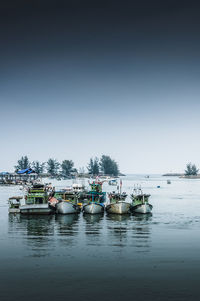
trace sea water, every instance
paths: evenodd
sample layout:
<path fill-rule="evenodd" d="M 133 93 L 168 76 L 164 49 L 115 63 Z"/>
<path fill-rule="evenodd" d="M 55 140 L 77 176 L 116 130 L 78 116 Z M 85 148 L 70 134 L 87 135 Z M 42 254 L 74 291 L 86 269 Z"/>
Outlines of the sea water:
<path fill-rule="evenodd" d="M 0 301 L 29 300 L 123 300 L 197 300 L 200 290 L 200 179 L 180 179 L 176 177 L 167 178 L 159 175 L 150 175 L 149 179 L 142 175 L 130 175 L 122 178 L 123 183 L 122 190 L 130 195 L 135 184 L 141 185 L 144 192 L 151 194 L 150 202 L 153 206 L 153 215 L 126 215 L 122 216 L 114 215 L 64 215 L 40 216 L 22 216 L 18 214 L 8 214 L 8 198 L 21 193 L 19 187 L 0 186 Z M 53 181 L 53 185 L 59 189 L 73 183 L 69 181 Z M 111 191 L 117 188 L 106 183 L 102 186 L 105 191 Z M 171 184 L 167 184 L 167 179 L 171 179 Z"/>

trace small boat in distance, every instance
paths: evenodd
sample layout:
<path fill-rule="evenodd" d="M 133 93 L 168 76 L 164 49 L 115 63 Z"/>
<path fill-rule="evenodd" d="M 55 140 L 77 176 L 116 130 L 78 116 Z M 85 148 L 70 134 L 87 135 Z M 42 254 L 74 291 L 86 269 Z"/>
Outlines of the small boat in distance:
<path fill-rule="evenodd" d="M 9 205 L 9 213 L 20 213 L 20 200 L 24 198 L 21 196 L 12 196 L 14 197 L 10 197 L 8 201 Z"/>
<path fill-rule="evenodd" d="M 87 196 L 86 204 L 83 204 L 83 212 L 89 214 L 96 214 L 103 213 L 104 211 L 104 203 L 106 199 L 106 193 L 104 192 L 102 192 L 102 188 L 103 182 L 101 182 L 97 180 L 98 181 L 94 181 L 91 183 L 89 183 L 91 189 L 88 193 Z"/>
<path fill-rule="evenodd" d="M 153 206 L 148 202 L 150 195 L 151 194 L 144 194 L 142 191 L 141 187 L 135 187 L 133 191 L 133 194 L 131 194 L 132 203 L 131 208 L 132 212 L 144 214 L 151 213 Z"/>

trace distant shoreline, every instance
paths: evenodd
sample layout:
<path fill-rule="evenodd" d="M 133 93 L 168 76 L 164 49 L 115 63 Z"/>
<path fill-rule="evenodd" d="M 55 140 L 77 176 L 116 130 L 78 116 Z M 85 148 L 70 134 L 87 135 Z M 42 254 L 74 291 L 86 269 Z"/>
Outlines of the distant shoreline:
<path fill-rule="evenodd" d="M 180 176 L 180 178 L 193 179 L 200 179 L 200 174 L 196 175 L 195 177 L 195 175 L 187 176 L 186 175 Z"/>
<path fill-rule="evenodd" d="M 174 176 L 181 177 L 185 175 L 182 173 L 168 173 L 161 175 L 164 176 Z"/>
<path fill-rule="evenodd" d="M 167 177 L 173 176 L 181 178 L 192 179 L 200 179 L 200 174 L 196 175 L 192 175 L 188 176 L 184 174 L 178 173 L 167 173 L 162 175 L 163 176 L 169 176 Z"/>

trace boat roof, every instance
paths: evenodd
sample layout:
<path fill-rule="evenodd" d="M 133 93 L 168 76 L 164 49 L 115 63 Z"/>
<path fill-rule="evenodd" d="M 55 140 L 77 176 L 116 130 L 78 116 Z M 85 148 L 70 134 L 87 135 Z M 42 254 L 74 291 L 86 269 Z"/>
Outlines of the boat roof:
<path fill-rule="evenodd" d="M 27 197 L 44 197 L 47 195 L 42 192 L 31 192 L 29 193 L 28 193 Z"/>
<path fill-rule="evenodd" d="M 73 188 L 80 187 L 81 188 L 85 186 L 82 184 L 74 183 L 72 186 Z"/>
<path fill-rule="evenodd" d="M 20 196 L 13 196 L 9 198 L 9 200 L 22 199 L 24 197 Z"/>
<path fill-rule="evenodd" d="M 30 168 L 25 168 L 27 169 L 23 169 L 17 172 L 17 174 L 29 174 L 35 172 Z"/>
<path fill-rule="evenodd" d="M 8 175 L 10 173 L 6 172 L 1 172 L 0 175 Z"/>

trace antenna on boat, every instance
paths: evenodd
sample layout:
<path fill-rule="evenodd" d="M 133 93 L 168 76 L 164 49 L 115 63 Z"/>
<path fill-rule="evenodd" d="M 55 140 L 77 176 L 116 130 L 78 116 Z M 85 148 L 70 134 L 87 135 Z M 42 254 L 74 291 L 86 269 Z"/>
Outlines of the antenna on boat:
<path fill-rule="evenodd" d="M 121 194 L 122 184 L 122 180 L 120 178 L 120 196 Z"/>
<path fill-rule="evenodd" d="M 81 182 L 83 183 L 81 183 L 84 188 L 85 186 L 85 178 L 82 178 Z"/>

